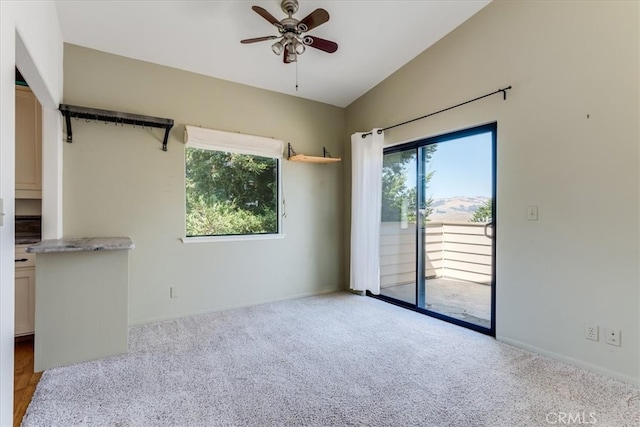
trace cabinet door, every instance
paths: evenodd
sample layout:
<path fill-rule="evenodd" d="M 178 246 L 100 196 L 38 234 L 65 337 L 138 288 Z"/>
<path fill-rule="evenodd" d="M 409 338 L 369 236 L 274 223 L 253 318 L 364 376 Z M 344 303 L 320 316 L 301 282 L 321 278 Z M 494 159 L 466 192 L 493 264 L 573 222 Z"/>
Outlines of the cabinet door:
<path fill-rule="evenodd" d="M 41 198 L 41 106 L 29 88 L 17 86 L 16 91 L 15 132 L 15 152 L 16 156 L 15 175 L 16 198 Z"/>
<path fill-rule="evenodd" d="M 21 268 L 16 270 L 15 275 L 15 336 L 33 334 L 35 329 L 35 268 Z"/>

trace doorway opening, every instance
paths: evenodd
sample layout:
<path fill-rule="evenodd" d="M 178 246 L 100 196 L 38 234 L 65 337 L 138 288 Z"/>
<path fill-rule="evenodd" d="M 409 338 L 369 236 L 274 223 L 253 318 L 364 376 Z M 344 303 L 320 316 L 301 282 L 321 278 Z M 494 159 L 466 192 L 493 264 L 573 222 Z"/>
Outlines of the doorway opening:
<path fill-rule="evenodd" d="M 41 241 L 41 218 L 42 212 L 41 195 L 42 191 L 41 178 L 41 106 L 25 79 L 16 66 L 15 71 L 15 190 L 14 219 L 15 253 L 14 308 L 14 404 L 13 411 L 14 425 L 20 425 L 41 376 L 42 372 L 34 373 L 35 296 L 35 254 L 26 253 L 27 246 Z"/>

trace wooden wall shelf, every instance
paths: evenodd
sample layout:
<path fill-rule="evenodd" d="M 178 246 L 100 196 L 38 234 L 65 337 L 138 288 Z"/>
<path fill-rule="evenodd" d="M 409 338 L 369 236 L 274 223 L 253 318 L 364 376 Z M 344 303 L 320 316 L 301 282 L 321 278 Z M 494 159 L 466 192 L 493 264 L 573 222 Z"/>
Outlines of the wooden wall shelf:
<path fill-rule="evenodd" d="M 322 164 L 340 162 L 342 158 L 324 157 L 314 156 L 310 156 L 302 154 L 296 154 L 298 155 L 290 156 L 288 160 L 297 162 L 316 163 Z"/>
<path fill-rule="evenodd" d="M 342 158 L 337 158 L 331 157 L 325 147 L 323 147 L 323 156 L 312 156 L 301 154 L 296 154 L 291 145 L 292 144 L 288 144 L 288 161 L 311 163 L 324 164 L 340 162 Z"/>

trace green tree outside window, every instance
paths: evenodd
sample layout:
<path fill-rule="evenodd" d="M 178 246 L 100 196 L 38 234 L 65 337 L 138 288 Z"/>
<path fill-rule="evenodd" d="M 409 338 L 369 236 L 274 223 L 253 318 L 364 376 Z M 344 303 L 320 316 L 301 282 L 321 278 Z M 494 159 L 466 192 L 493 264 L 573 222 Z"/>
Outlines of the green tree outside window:
<path fill-rule="evenodd" d="M 192 148 L 186 148 L 186 233 L 187 237 L 204 236 L 237 235 L 278 233 L 278 160 L 265 157 Z"/>

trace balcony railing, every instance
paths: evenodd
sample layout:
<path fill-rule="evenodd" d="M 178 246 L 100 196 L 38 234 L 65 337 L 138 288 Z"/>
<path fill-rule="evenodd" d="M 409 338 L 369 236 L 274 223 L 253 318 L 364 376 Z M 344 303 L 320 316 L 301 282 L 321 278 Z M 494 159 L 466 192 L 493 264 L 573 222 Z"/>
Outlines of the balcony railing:
<path fill-rule="evenodd" d="M 423 231 L 425 244 L 425 278 L 448 278 L 490 285 L 492 270 L 492 242 L 484 233 L 485 223 L 461 222 L 429 222 Z M 414 223 L 383 222 L 381 226 L 381 287 L 383 288 L 416 282 L 416 228 Z"/>

